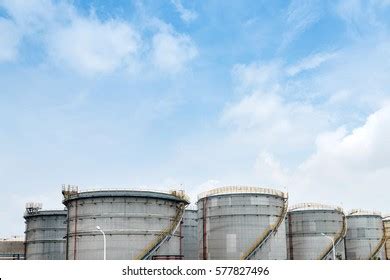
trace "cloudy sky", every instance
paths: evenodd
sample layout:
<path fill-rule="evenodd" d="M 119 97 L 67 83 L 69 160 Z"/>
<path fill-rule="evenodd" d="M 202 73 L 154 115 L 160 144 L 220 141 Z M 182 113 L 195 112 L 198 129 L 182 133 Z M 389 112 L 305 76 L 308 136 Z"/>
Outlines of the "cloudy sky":
<path fill-rule="evenodd" d="M 24 204 L 29 201 L 43 202 L 45 208 L 61 208 L 61 184 L 79 185 L 80 189 L 143 186 L 154 189 L 184 188 L 195 201 L 197 193 L 215 186 L 232 185 L 251 185 L 276 188 L 290 192 L 290 204 L 312 201 L 340 205 L 346 209 L 359 208 L 389 212 L 390 154 L 390 0 L 354 1 L 205 1 L 191 0 L 153 1 L 102 1 L 0 0 L 0 236 L 19 235 L 23 233 Z"/>

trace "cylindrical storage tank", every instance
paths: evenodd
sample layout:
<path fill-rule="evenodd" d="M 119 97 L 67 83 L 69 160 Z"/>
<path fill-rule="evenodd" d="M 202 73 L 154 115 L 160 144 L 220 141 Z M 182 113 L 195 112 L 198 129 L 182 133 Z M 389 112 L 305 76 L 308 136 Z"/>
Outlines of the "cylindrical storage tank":
<path fill-rule="evenodd" d="M 390 260 L 390 214 L 386 215 L 385 214 L 384 220 L 383 218 L 385 233 L 385 239 L 386 237 L 385 247 L 386 259 L 389 260 Z"/>
<path fill-rule="evenodd" d="M 33 204 L 29 204 L 26 208 L 26 212 L 24 216 L 26 225 L 25 238 L 25 260 L 65 260 L 65 246 L 66 224 L 66 218 L 67 212 L 64 210 L 47 210 L 43 211 L 38 208 L 30 207 Z"/>
<path fill-rule="evenodd" d="M 71 260 L 85 260 L 104 259 L 104 235 L 106 239 L 106 259 L 113 260 L 152 259 L 182 259 L 180 248 L 181 240 L 180 227 L 185 207 L 189 202 L 183 191 L 160 192 L 156 191 L 136 190 L 100 190 L 79 192 L 77 188 L 68 187 L 63 190 L 64 198 L 63 202 L 68 211 L 67 248 L 66 257 Z"/>
<path fill-rule="evenodd" d="M 277 190 L 254 187 L 238 187 L 234 186 L 214 189 L 199 195 L 197 204 L 198 210 L 199 259 L 227 260 L 228 259 L 263 259 L 267 260 L 280 259 L 282 260 L 287 259 L 286 238 L 285 225 L 284 221 L 287 211 L 287 194 Z"/>
<path fill-rule="evenodd" d="M 344 239 L 346 234 L 347 228 L 345 215 L 343 211 L 340 207 L 326 205 L 315 203 L 303 203 L 291 207 L 288 212 L 287 219 L 288 228 L 287 233 L 287 244 L 289 259 L 296 260 L 312 260 L 335 259 L 345 259 L 345 248 Z M 335 247 L 335 251 L 333 251 L 333 242 Z"/>
<path fill-rule="evenodd" d="M 198 221 L 197 210 L 194 208 L 187 208 L 185 211 L 182 224 L 183 239 L 182 244 L 183 255 L 185 260 L 198 260 Z"/>
<path fill-rule="evenodd" d="M 352 210 L 347 217 L 347 221 L 348 229 L 346 239 L 346 249 L 347 259 L 354 260 L 385 259 L 385 251 L 384 247 L 385 239 L 383 222 L 382 220 L 381 213 L 361 210 Z"/>

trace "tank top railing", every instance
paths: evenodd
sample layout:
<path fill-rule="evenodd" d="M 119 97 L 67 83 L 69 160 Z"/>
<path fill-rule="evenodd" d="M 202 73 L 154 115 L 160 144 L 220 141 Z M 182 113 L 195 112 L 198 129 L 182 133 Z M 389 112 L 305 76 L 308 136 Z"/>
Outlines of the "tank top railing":
<path fill-rule="evenodd" d="M 343 226 L 340 232 L 336 237 L 334 243 L 335 251 L 337 247 L 341 241 L 343 241 L 347 233 L 347 228 L 346 217 L 344 213 L 343 216 Z M 321 253 L 318 259 L 321 260 L 322 260 L 326 259 L 333 249 L 333 243 L 332 243 L 325 249 L 323 253 Z"/>
<path fill-rule="evenodd" d="M 252 246 L 242 255 L 241 259 L 243 260 L 247 260 L 251 259 L 262 246 L 268 241 L 271 236 L 276 234 L 281 224 L 285 219 L 288 211 L 288 198 L 286 194 L 286 198 L 284 198 L 283 206 L 279 218 L 275 223 L 271 225 L 260 235 Z"/>
<path fill-rule="evenodd" d="M 186 205 L 185 203 L 180 203 L 177 207 L 176 215 L 175 216 L 171 225 L 162 231 L 158 234 L 157 238 L 147 245 L 143 251 L 136 257 L 136 259 L 141 260 L 145 260 L 150 259 L 153 254 L 160 248 L 162 244 L 171 238 L 171 237 L 176 231 L 183 217 Z"/>

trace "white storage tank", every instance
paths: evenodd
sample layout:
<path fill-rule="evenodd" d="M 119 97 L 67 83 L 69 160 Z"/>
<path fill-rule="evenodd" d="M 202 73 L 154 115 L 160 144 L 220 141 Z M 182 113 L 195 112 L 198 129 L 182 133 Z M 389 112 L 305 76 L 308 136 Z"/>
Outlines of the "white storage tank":
<path fill-rule="evenodd" d="M 352 260 L 356 260 L 385 259 L 385 240 L 384 227 L 381 214 L 379 212 L 375 212 L 362 210 L 353 210 L 348 214 L 347 219 L 348 229 L 346 239 L 346 247 L 347 259 Z"/>
<path fill-rule="evenodd" d="M 284 220 L 287 212 L 287 194 L 277 190 L 255 187 L 235 186 L 214 189 L 199 195 L 197 204 L 198 208 L 199 259 L 223 260 L 232 259 L 247 259 L 282 260 L 287 259 L 286 236 Z"/>
<path fill-rule="evenodd" d="M 36 203 L 26 203 L 26 211 L 24 216 L 26 225 L 25 236 L 25 260 L 65 260 L 65 246 L 66 224 L 66 218 L 67 212 L 64 210 L 41 210 L 42 204 Z"/>
<path fill-rule="evenodd" d="M 289 210 L 287 217 L 287 234 L 289 259 L 296 260 L 312 260 L 335 259 L 345 259 L 345 247 L 344 240 L 347 230 L 346 218 L 344 212 L 340 207 L 327 205 L 316 203 L 304 203 L 292 206 Z M 335 251 L 333 253 L 333 243 L 335 247 Z"/>
<path fill-rule="evenodd" d="M 106 239 L 106 259 L 113 260 L 154 259 L 182 259 L 180 226 L 186 205 L 190 202 L 183 191 L 168 191 L 170 192 L 129 189 L 110 189 L 86 191 L 78 191 L 78 188 L 69 186 L 63 188 L 64 202 L 68 212 L 67 245 L 66 257 L 71 260 L 91 260 L 104 258 L 104 232 Z"/>

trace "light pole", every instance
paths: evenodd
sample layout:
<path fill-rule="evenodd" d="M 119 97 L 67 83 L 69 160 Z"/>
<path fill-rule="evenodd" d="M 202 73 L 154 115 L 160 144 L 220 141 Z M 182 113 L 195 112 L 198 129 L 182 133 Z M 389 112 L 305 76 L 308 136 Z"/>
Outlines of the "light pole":
<path fill-rule="evenodd" d="M 96 229 L 102 233 L 103 237 L 103 243 L 104 249 L 103 247 L 104 251 L 104 260 L 106 260 L 106 236 L 104 232 L 101 228 L 100 226 L 96 226 Z"/>
<path fill-rule="evenodd" d="M 321 235 L 331 240 L 333 248 L 332 250 L 333 252 L 333 260 L 336 260 L 335 246 L 334 239 L 332 237 L 325 235 L 327 234 L 321 233 Z"/>

